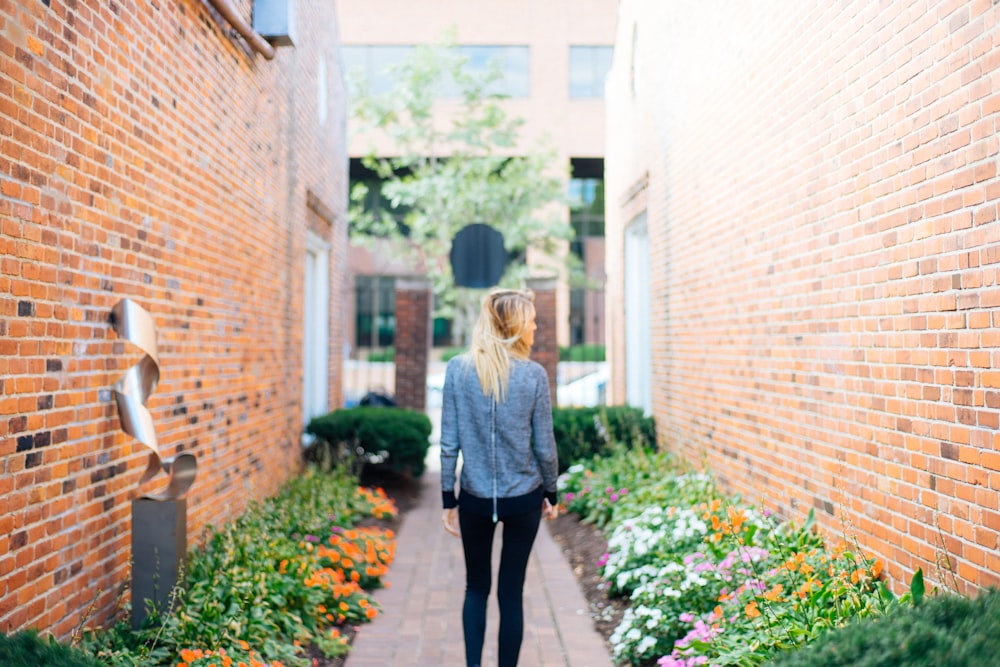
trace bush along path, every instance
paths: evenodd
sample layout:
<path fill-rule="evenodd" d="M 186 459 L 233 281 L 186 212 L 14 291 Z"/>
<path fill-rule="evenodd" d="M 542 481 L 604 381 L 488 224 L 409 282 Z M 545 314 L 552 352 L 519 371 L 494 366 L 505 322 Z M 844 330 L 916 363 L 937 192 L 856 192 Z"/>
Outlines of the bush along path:
<path fill-rule="evenodd" d="M 777 522 L 774 517 L 722 495 L 708 475 L 681 471 L 667 453 L 612 446 L 605 454 L 573 466 L 560 477 L 560 492 L 568 511 L 607 536 L 608 549 L 597 564 L 607 593 L 629 603 L 608 639 L 617 665 L 691 667 L 698 665 L 757 665 L 809 644 L 831 630 L 861 619 L 883 619 L 924 600 L 923 574 L 918 569 L 909 592 L 897 599 L 880 579 L 880 565 L 847 539 L 831 545 L 812 529 L 812 515 L 803 526 Z M 873 662 L 864 664 L 895 665 L 903 663 Z"/>
<path fill-rule="evenodd" d="M 172 610 L 153 610 L 148 625 L 136 633 L 124 622 L 110 630 L 83 630 L 76 639 L 81 648 L 109 667 L 195 667 L 222 666 L 310 667 L 335 665 L 350 650 L 349 637 L 356 625 L 373 620 L 380 611 L 368 591 L 385 585 L 383 578 L 395 554 L 395 533 L 383 525 L 397 516 L 397 507 L 382 489 L 361 487 L 356 478 L 341 467 L 323 473 L 310 466 L 303 475 L 289 482 L 279 495 L 251 507 L 236 521 L 222 529 L 209 531 L 202 545 L 189 554 L 183 585 L 175 591 Z"/>

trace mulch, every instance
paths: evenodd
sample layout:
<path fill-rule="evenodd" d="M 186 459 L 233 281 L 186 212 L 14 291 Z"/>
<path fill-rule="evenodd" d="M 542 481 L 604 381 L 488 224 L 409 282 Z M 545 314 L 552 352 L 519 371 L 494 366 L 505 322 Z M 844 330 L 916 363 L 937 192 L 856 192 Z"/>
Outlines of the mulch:
<path fill-rule="evenodd" d="M 611 634 L 618 625 L 627 606 L 627 600 L 607 596 L 607 587 L 599 575 L 598 563 L 607 548 L 607 542 L 603 534 L 592 525 L 581 523 L 575 515 L 562 515 L 547 523 L 554 539 L 567 559 L 589 604 L 595 630 L 607 641 Z M 405 514 L 419 502 L 420 481 L 404 476 L 385 471 L 366 471 L 361 480 L 361 485 L 382 487 L 395 502 L 399 511 L 397 518 L 389 521 L 372 521 L 367 525 L 377 525 L 397 531 Z M 314 667 L 346 667 L 349 655 L 331 659 L 327 658 L 315 647 L 308 647 L 306 655 L 314 660 Z M 342 634 L 352 643 L 358 632 L 363 632 L 364 625 L 347 625 L 340 628 Z"/>

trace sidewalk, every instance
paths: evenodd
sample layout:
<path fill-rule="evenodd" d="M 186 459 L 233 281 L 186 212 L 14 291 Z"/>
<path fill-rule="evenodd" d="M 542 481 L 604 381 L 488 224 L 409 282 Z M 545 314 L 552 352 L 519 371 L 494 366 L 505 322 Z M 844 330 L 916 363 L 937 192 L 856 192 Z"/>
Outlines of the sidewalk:
<path fill-rule="evenodd" d="M 441 523 L 439 471 L 432 465 L 424 475 L 419 504 L 407 513 L 397 537 L 396 559 L 386 575 L 391 587 L 376 591 L 375 597 L 383 612 L 359 632 L 346 663 L 347 667 L 464 667 L 464 648 L 461 618 L 465 572 L 460 540 L 445 532 Z M 567 562 L 542 521 L 529 564 L 524 591 L 525 629 L 519 667 L 612 667 L 609 653 L 591 623 L 588 607 Z M 496 667 L 496 635 L 498 619 L 495 594 L 496 571 L 500 538 L 498 534 L 494 559 L 494 589 L 491 593 L 483 667 Z"/>

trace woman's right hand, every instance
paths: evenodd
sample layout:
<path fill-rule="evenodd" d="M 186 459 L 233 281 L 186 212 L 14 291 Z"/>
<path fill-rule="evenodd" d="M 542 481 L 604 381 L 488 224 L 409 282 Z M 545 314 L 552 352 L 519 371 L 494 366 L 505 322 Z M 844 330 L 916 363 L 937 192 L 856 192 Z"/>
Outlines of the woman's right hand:
<path fill-rule="evenodd" d="M 460 536 L 460 533 L 457 507 L 443 510 L 442 519 L 445 530 L 456 537 Z"/>

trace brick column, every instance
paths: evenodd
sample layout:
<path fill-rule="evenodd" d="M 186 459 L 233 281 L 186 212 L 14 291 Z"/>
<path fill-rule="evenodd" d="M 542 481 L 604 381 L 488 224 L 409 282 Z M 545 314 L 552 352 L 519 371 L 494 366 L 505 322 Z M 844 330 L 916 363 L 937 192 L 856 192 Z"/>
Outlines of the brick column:
<path fill-rule="evenodd" d="M 556 291 L 558 284 L 555 277 L 538 277 L 527 279 L 527 287 L 534 292 L 534 303 L 536 311 L 536 318 L 537 330 L 531 356 L 546 369 L 549 379 L 550 395 L 553 407 L 557 404 L 556 382 L 559 353 L 557 334 L 557 316 Z"/>
<path fill-rule="evenodd" d="M 395 295 L 396 301 L 395 310 L 396 320 L 395 343 L 395 398 L 399 406 L 416 410 L 424 410 L 426 406 L 426 381 L 432 333 L 431 307 L 433 299 L 429 281 L 422 278 L 400 278 L 396 280 Z"/>

